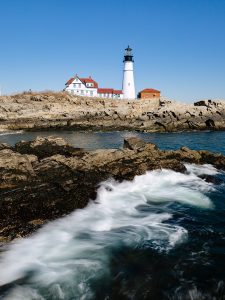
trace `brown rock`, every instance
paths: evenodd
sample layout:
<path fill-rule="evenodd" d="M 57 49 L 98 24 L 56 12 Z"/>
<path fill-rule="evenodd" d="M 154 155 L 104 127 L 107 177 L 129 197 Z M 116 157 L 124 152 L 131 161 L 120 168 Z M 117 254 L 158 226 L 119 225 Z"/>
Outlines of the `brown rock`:
<path fill-rule="evenodd" d="M 20 153 L 8 149 L 0 150 L 0 231 L 3 237 L 2 241 L 10 240 L 20 236 L 25 236 L 38 228 L 41 224 L 69 213 L 78 208 L 83 208 L 91 199 L 95 199 L 98 186 L 100 182 L 109 178 L 113 178 L 117 180 L 132 180 L 134 176 L 143 174 L 147 171 L 162 168 L 171 169 L 180 172 L 185 172 L 184 162 L 204 164 L 209 162 L 217 167 L 225 170 L 225 158 L 222 154 L 217 154 L 206 151 L 195 151 L 183 146 L 180 150 L 172 151 L 164 151 L 160 150 L 153 144 L 147 143 L 135 137 L 124 140 L 124 149 L 108 149 L 86 152 L 82 152 L 77 155 L 73 155 L 74 151 L 63 139 L 59 139 L 55 138 L 39 138 L 34 141 L 18 143 L 16 148 Z M 24 152 L 27 153 L 38 153 L 39 159 L 33 154 L 20 154 Z M 41 158 L 41 157 L 51 155 L 48 157 Z M 58 151 L 58 154 L 52 155 Z"/>
<path fill-rule="evenodd" d="M 82 152 L 84 152 L 79 148 L 75 148 L 67 143 L 63 138 L 51 136 L 47 136 L 49 137 L 38 137 L 33 141 L 24 141 L 18 142 L 15 146 L 16 151 L 17 151 L 23 154 L 33 154 L 40 158 L 48 157 L 57 154 L 61 154 L 67 156 L 76 155 Z"/>
<path fill-rule="evenodd" d="M 145 147 L 146 144 L 147 143 L 139 138 L 135 137 L 132 137 L 124 139 L 124 143 L 123 148 L 126 149 L 135 150 L 140 149 Z"/>
<path fill-rule="evenodd" d="M 5 149 L 0 151 L 0 184 L 4 187 L 7 185 L 16 185 L 22 183 L 31 181 L 35 176 L 35 172 L 34 171 L 31 163 L 37 160 L 36 156 L 23 155 L 19 153 L 13 152 L 13 151 L 9 149 Z"/>
<path fill-rule="evenodd" d="M 0 143 L 0 151 L 6 149 L 11 149 L 12 151 L 13 147 L 6 143 Z"/>

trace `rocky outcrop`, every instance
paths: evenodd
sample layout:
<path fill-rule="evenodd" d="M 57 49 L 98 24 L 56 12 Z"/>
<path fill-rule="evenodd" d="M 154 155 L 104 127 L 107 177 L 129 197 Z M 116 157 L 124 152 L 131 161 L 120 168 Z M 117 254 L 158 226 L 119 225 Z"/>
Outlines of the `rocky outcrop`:
<path fill-rule="evenodd" d="M 163 99 L 157 100 L 120 100 L 110 99 L 88 98 L 67 94 L 66 92 L 58 93 L 49 93 L 25 93 L 12 96 L 5 96 L 0 97 L 0 130 L 4 130 L 9 129 L 13 130 L 24 129 L 30 130 L 67 128 L 68 129 L 121 130 L 134 130 L 154 132 L 176 131 L 187 130 L 218 130 L 225 129 L 225 101 L 202 100 L 191 104 L 183 104 Z"/>
<path fill-rule="evenodd" d="M 2 149 L 4 150 L 0 150 L 0 184 L 1 188 L 17 186 L 18 184 L 26 182 L 30 182 L 33 177 L 35 177 L 35 174 L 32 165 L 37 159 L 38 158 L 32 155 L 23 155 L 19 153 L 13 151 L 9 149 Z"/>
<path fill-rule="evenodd" d="M 65 141 L 54 137 L 42 138 L 38 137 L 32 142 L 20 142 L 13 149 L 4 148 L 0 150 L 0 233 L 2 242 L 11 240 L 15 238 L 29 234 L 48 221 L 69 213 L 75 209 L 84 207 L 90 199 L 95 199 L 97 188 L 100 182 L 109 178 L 113 178 L 120 181 L 125 179 L 130 180 L 136 175 L 142 174 L 149 170 L 161 168 L 166 168 L 182 172 L 186 172 L 185 162 L 201 164 L 210 163 L 219 168 L 225 169 L 225 157 L 220 154 L 216 154 L 205 151 L 195 151 L 184 147 L 176 151 L 162 151 L 153 144 L 148 143 L 136 138 L 131 138 L 124 140 L 124 148 L 90 151 L 85 151 L 74 148 Z"/>
<path fill-rule="evenodd" d="M 66 156 L 72 156 L 72 155 L 77 153 L 78 152 L 80 153 L 82 149 L 78 148 L 75 148 L 69 145 L 68 144 L 63 138 L 58 137 L 54 137 L 48 136 L 50 137 L 39 137 L 33 141 L 21 141 L 17 143 L 16 142 L 15 149 L 16 151 L 22 154 L 31 154 L 36 155 L 39 159 L 57 154 L 60 154 Z"/>

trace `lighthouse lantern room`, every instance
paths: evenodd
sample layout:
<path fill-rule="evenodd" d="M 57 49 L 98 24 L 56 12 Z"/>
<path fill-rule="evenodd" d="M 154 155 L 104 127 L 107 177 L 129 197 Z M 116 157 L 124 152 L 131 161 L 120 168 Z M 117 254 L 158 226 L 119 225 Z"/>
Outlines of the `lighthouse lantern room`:
<path fill-rule="evenodd" d="M 134 62 L 132 53 L 132 49 L 128 46 L 125 50 L 124 61 L 123 59 L 124 64 L 123 79 L 123 98 L 126 99 L 135 99 L 135 92 L 134 77 L 133 64 Z"/>

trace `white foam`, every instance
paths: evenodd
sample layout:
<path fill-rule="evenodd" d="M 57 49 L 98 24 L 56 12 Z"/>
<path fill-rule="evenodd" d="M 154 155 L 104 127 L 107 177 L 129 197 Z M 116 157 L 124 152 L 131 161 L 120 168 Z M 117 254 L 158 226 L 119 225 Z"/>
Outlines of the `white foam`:
<path fill-rule="evenodd" d="M 201 175 L 215 175 L 219 173 L 219 172 L 216 168 L 209 164 L 200 165 L 190 164 L 185 164 L 185 166 L 189 174 L 194 174 L 198 176 Z"/>
<path fill-rule="evenodd" d="M 20 131 L 6 131 L 0 132 L 0 136 L 11 135 L 17 134 L 21 134 L 25 132 L 22 130 L 18 130 Z"/>
<path fill-rule="evenodd" d="M 108 276 L 108 265 L 111 253 L 115 249 L 123 247 L 139 247 L 149 241 L 157 251 L 166 251 L 185 241 L 187 237 L 187 231 L 182 227 L 169 224 L 168 220 L 173 216 L 169 212 L 153 212 L 153 208 L 167 202 L 178 202 L 189 205 L 194 205 L 203 208 L 212 208 L 211 200 L 204 194 L 214 187 L 196 176 L 193 172 L 189 174 L 182 174 L 167 170 L 150 171 L 144 175 L 135 177 L 131 182 L 125 181 L 121 183 L 112 180 L 102 183 L 99 189 L 96 201 L 90 203 L 85 209 L 77 210 L 69 216 L 50 223 L 29 238 L 17 241 L 9 247 L 9 250 L 2 254 L 0 265 L 0 285 L 6 284 L 22 278 L 30 272 L 29 285 L 18 286 L 20 295 L 24 295 L 24 299 L 45 299 L 45 294 L 39 294 L 39 288 L 49 294 L 54 293 L 54 299 L 69 299 L 70 295 L 75 295 L 73 299 L 93 299 L 91 284 L 94 280 L 99 280 Z M 16 292 L 14 290 L 7 296 L 7 300 L 12 300 Z M 36 293 L 37 297 L 32 297 Z"/>

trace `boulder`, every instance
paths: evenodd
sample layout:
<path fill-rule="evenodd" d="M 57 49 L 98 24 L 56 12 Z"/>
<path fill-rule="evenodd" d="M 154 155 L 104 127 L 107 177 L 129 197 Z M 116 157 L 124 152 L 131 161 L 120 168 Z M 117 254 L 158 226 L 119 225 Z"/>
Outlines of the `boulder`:
<path fill-rule="evenodd" d="M 0 188 L 10 187 L 11 186 L 29 182 L 35 177 L 35 173 L 31 164 L 35 161 L 37 161 L 37 157 L 36 157 L 32 155 L 23 155 L 19 153 L 13 152 L 13 151 L 9 149 L 5 149 L 0 151 Z"/>
<path fill-rule="evenodd" d="M 40 159 L 54 155 L 59 154 L 66 156 L 78 155 L 82 153 L 84 151 L 80 148 L 75 148 L 67 143 L 64 139 L 60 137 L 49 136 L 47 137 L 38 137 L 33 141 L 21 141 L 17 143 L 16 143 L 15 147 L 16 151 L 22 154 L 31 154 L 35 155 Z"/>
<path fill-rule="evenodd" d="M 204 106 L 208 107 L 208 105 L 209 105 L 207 100 L 200 100 L 202 101 L 198 101 L 194 103 L 194 106 Z"/>
<path fill-rule="evenodd" d="M 6 149 L 11 149 L 12 151 L 13 147 L 6 143 L 0 143 L 0 151 Z"/>
<path fill-rule="evenodd" d="M 188 147 L 181 147 L 180 150 L 181 158 L 184 162 L 185 161 L 193 163 L 198 163 L 200 162 L 202 158 L 200 153 L 199 152 L 199 151 L 189 149 Z"/>
<path fill-rule="evenodd" d="M 125 138 L 124 141 L 123 147 L 124 149 L 137 150 L 141 148 L 144 148 L 146 146 L 146 142 L 139 138 L 135 137 L 131 137 L 129 138 Z"/>

